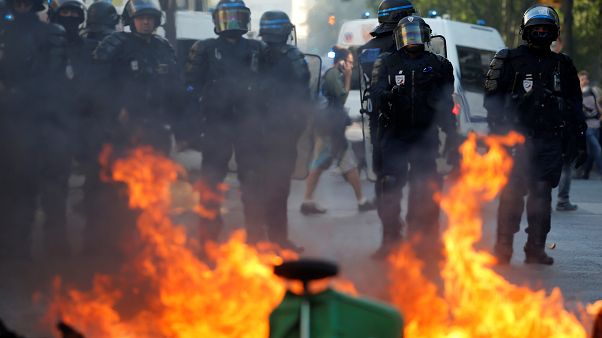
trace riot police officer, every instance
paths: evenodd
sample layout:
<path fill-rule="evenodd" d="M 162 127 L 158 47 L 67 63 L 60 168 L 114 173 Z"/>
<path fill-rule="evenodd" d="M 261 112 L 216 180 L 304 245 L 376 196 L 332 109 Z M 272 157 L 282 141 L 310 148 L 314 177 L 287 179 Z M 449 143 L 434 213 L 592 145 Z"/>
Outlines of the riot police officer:
<path fill-rule="evenodd" d="M 262 140 L 263 101 L 261 99 L 261 74 L 265 52 L 265 46 L 261 41 L 249 40 L 242 36 L 250 30 L 250 11 L 242 0 L 220 0 L 213 13 L 213 20 L 218 38 L 198 41 L 191 48 L 185 74 L 188 89 L 194 101 L 200 103 L 200 107 L 195 109 L 193 119 L 199 123 L 202 131 L 200 145 L 203 156 L 201 175 L 208 188 L 217 192 L 227 173 L 228 165 L 234 151 L 236 160 L 245 220 L 250 241 L 261 240 L 265 217 L 261 200 L 264 184 L 262 176 L 265 171 L 264 162 L 258 155 L 263 153 Z M 215 217 L 203 220 L 201 235 L 203 239 L 216 240 L 220 232 L 222 221 L 219 214 L 220 206 L 217 201 L 208 206 Z M 189 134 L 182 137 L 192 140 L 197 134 Z"/>
<path fill-rule="evenodd" d="M 182 99 L 183 86 L 178 77 L 175 52 L 167 40 L 154 33 L 161 24 L 162 18 L 161 8 L 157 0 L 130 0 L 126 5 L 122 16 L 123 24 L 130 27 L 131 32 L 116 32 L 106 37 L 93 52 L 93 58 L 105 68 L 101 71 L 105 75 L 100 84 L 105 97 L 104 102 L 112 102 L 105 109 L 110 119 L 104 127 L 112 133 L 103 141 L 111 143 L 117 156 L 126 153 L 134 147 L 151 146 L 154 150 L 167 155 L 171 147 L 171 134 L 167 125 L 173 122 L 173 114 L 181 109 L 178 105 Z M 88 229 L 92 232 L 89 236 L 90 241 L 88 249 L 95 251 L 92 246 L 98 244 L 102 246 L 100 250 L 106 249 L 115 240 L 106 237 L 121 235 L 120 230 L 114 228 L 112 233 L 107 228 L 114 224 L 133 224 L 135 215 L 127 209 L 127 202 L 119 191 L 120 185 L 102 185 L 96 202 L 90 204 L 96 207 L 88 216 Z M 113 208 L 107 213 L 106 202 Z M 107 219 L 107 215 L 118 219 Z M 99 177 L 91 174 L 88 178 Z"/>
<path fill-rule="evenodd" d="M 446 146 L 452 151 L 457 139 L 455 118 L 452 112 L 453 104 L 452 98 L 454 78 L 452 65 L 448 60 L 425 50 L 425 45 L 430 42 L 431 29 L 421 17 L 409 16 L 402 19 L 393 32 L 397 48 L 395 52 L 382 54 L 375 63 L 373 72 L 371 92 L 374 100 L 379 100 L 381 111 L 376 152 L 380 152 L 379 156 L 380 160 L 376 186 L 378 213 L 383 225 L 383 242 L 381 248 L 374 254 L 375 259 L 385 257 L 401 238 L 402 222 L 400 218 L 402 189 L 408 180 L 410 185 L 407 220 L 410 233 L 421 234 L 427 246 L 438 240 L 439 207 L 433 199 L 434 193 L 439 189 L 440 181 L 436 165 L 439 148 L 438 127 L 446 133 Z"/>
<path fill-rule="evenodd" d="M 374 63 L 380 54 L 386 52 L 395 52 L 396 48 L 393 32 L 400 20 L 416 12 L 414 7 L 410 1 L 406 0 L 383 0 L 380 4 L 378 10 L 378 20 L 379 24 L 371 34 L 374 37 L 369 42 L 359 48 L 357 52 L 359 56 L 360 74 L 361 77 L 360 82 L 364 95 L 362 99 L 362 112 L 367 114 L 369 119 L 369 128 L 372 143 L 376 142 L 378 112 L 378 100 L 372 100 L 370 96 L 370 85 Z M 379 152 L 373 152 L 376 156 Z M 375 159 L 375 163 L 379 161 Z"/>
<path fill-rule="evenodd" d="M 107 36 L 115 32 L 116 26 L 119 22 L 119 16 L 114 6 L 110 2 L 99 0 L 89 6 L 87 13 L 87 16 L 85 28 L 82 34 L 85 38 L 99 43 L 101 41 Z"/>
<path fill-rule="evenodd" d="M 266 173 L 266 186 L 265 213 L 269 239 L 287 248 L 298 249 L 295 245 L 288 240 L 288 230 L 287 203 L 290 190 L 290 181 L 295 166 L 297 154 L 297 143 L 307 124 L 309 97 L 309 83 L 310 75 L 308 66 L 303 54 L 293 45 L 288 44 L 292 31 L 294 27 L 286 13 L 279 11 L 267 11 L 261 17 L 259 34 L 268 47 L 266 61 L 268 65 L 265 87 L 269 98 L 265 115 L 265 142 L 269 166 Z"/>
<path fill-rule="evenodd" d="M 41 22 L 36 13 L 44 9 L 43 0 L 8 0 L 8 12 L 3 17 L 3 22 L 0 28 L 0 112 L 0 152 L 1 156 L 0 169 L 0 201 L 1 213 L 4 218 L 0 232 L 0 249 L 5 254 L 16 256 L 29 256 L 31 228 L 36 208 L 37 197 L 40 192 L 40 187 L 38 183 L 39 169 L 47 169 L 42 174 L 52 175 L 50 168 L 40 168 L 38 158 L 49 150 L 56 148 L 58 140 L 47 137 L 49 130 L 62 130 L 65 122 L 64 115 L 60 113 L 60 103 L 56 98 L 53 83 L 65 73 L 65 31 L 60 26 Z M 56 224 L 56 229 L 45 229 L 46 232 L 57 234 L 62 242 L 58 246 L 66 247 L 64 224 Z"/>
<path fill-rule="evenodd" d="M 39 154 L 39 160 L 42 170 L 39 177 L 41 206 L 45 216 L 45 244 L 54 252 L 68 253 L 68 246 L 64 245 L 65 230 L 50 230 L 64 228 L 66 223 L 68 188 L 68 179 L 71 173 L 71 164 L 77 150 L 75 144 L 79 145 L 77 131 L 84 107 L 84 98 L 88 96 L 90 88 L 85 86 L 85 81 L 89 80 L 88 68 L 92 65 L 92 46 L 79 36 L 80 27 L 85 19 L 85 4 L 80 0 L 53 0 L 49 5 L 48 13 L 50 21 L 64 27 L 66 34 L 66 64 L 64 70 L 54 81 L 55 85 L 62 89 L 53 95 L 61 104 L 57 114 L 61 114 L 61 125 L 44 123 L 39 125 L 44 137 L 47 141 L 48 149 Z"/>
<path fill-rule="evenodd" d="M 577 73 L 571 59 L 565 55 L 552 52 L 549 46 L 558 38 L 560 27 L 558 15 L 551 7 L 535 5 L 525 12 L 521 26 L 522 39 L 527 43 L 514 49 L 505 49 L 498 52 L 491 63 L 486 82 L 485 106 L 488 111 L 488 123 L 492 133 L 503 133 L 513 129 L 526 136 L 526 143 L 513 149 L 514 165 L 509 182 L 501 194 L 497 220 L 497 239 L 494 251 L 500 264 L 508 264 L 513 252 L 513 236 L 519 231 L 521 218 L 525 206 L 523 198 L 527 195 L 528 240 L 524 248 L 527 263 L 552 265 L 554 259 L 545 253 L 545 243 L 551 224 L 551 189 L 558 185 L 564 159 L 570 161 L 575 158 L 570 148 L 579 149 L 580 159 L 584 157 L 585 141 L 584 134 L 586 127 L 581 107 L 581 93 Z"/>

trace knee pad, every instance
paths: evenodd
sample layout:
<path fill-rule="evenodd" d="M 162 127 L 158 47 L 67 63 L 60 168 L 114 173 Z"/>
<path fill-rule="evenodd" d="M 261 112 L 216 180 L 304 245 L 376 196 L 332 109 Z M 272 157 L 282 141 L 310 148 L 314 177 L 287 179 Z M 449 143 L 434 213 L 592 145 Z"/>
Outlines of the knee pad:
<path fill-rule="evenodd" d="M 550 182 L 544 181 L 534 182 L 531 193 L 532 193 L 539 198 L 550 199 L 551 199 L 552 185 Z"/>
<path fill-rule="evenodd" d="M 384 194 L 395 192 L 396 192 L 402 188 L 402 183 L 400 178 L 396 176 L 390 175 L 386 175 L 379 178 L 378 183 L 381 192 Z"/>

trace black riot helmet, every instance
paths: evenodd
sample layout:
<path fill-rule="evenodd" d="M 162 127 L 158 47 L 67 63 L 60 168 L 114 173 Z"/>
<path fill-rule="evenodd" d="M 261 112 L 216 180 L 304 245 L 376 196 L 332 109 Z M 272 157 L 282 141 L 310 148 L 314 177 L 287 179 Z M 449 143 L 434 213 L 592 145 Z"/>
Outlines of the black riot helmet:
<path fill-rule="evenodd" d="M 107 33 L 115 31 L 115 27 L 119 22 L 119 16 L 114 6 L 110 2 L 104 1 L 97 1 L 90 5 L 87 12 L 86 29 L 87 32 L 96 33 Z"/>
<path fill-rule="evenodd" d="M 373 37 L 393 32 L 399 22 L 405 17 L 415 14 L 416 11 L 411 1 L 405 0 L 384 0 L 379 4 L 378 15 L 379 26 L 372 32 Z"/>
<path fill-rule="evenodd" d="M 131 28 L 133 28 L 133 18 L 142 15 L 150 15 L 154 17 L 156 22 L 156 27 L 161 26 L 162 17 L 162 13 L 160 4 L 158 0 L 128 0 L 123 11 L 122 17 L 123 25 L 126 26 L 131 25 Z"/>
<path fill-rule="evenodd" d="M 215 33 L 219 35 L 223 34 L 235 36 L 241 36 L 248 32 L 250 28 L 251 12 L 242 0 L 220 0 L 213 13 L 213 20 L 215 27 Z"/>
<path fill-rule="evenodd" d="M 46 9 L 44 5 L 47 2 L 44 0 L 28 0 L 32 3 L 31 12 L 37 12 L 42 11 Z M 14 10 L 15 0 L 6 0 L 6 3 L 8 8 L 7 13 L 9 12 L 13 12 L 14 14 Z"/>
<path fill-rule="evenodd" d="M 82 0 L 52 0 L 49 4 L 49 18 L 51 22 L 59 22 L 59 12 L 64 9 L 69 9 L 74 10 L 79 13 L 78 25 L 84 22 L 85 18 L 86 7 Z"/>
<path fill-rule="evenodd" d="M 294 27 L 287 14 L 281 11 L 267 11 L 262 16 L 260 20 L 260 27 L 259 34 L 264 42 L 269 43 L 286 43 L 289 38 Z"/>
<path fill-rule="evenodd" d="M 558 14 L 552 7 L 541 5 L 535 5 L 526 10 L 523 16 L 523 20 L 520 28 L 520 32 L 523 40 L 531 42 L 534 40 L 540 40 L 545 43 L 549 41 L 550 44 L 558 38 L 560 33 L 560 23 Z M 533 31 L 532 28 L 536 26 L 550 26 L 552 29 L 552 33 L 548 36 L 544 36 L 540 34 L 535 34 L 539 36 L 532 36 Z"/>
<path fill-rule="evenodd" d="M 432 31 L 429 25 L 421 17 L 415 16 L 409 16 L 402 19 L 394 30 L 394 37 L 398 51 L 408 46 L 417 45 L 424 45 L 430 42 L 431 35 Z"/>

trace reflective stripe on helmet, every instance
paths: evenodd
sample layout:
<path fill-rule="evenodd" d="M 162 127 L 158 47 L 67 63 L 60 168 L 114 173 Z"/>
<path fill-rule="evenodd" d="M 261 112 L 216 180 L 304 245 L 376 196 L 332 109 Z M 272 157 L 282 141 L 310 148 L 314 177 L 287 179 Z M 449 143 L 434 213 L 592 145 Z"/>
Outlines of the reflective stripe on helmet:
<path fill-rule="evenodd" d="M 389 15 L 390 12 L 392 12 L 405 9 L 413 9 L 413 6 L 411 5 L 403 5 L 405 6 L 401 6 L 387 9 L 381 10 L 378 11 L 378 16 L 384 16 Z"/>

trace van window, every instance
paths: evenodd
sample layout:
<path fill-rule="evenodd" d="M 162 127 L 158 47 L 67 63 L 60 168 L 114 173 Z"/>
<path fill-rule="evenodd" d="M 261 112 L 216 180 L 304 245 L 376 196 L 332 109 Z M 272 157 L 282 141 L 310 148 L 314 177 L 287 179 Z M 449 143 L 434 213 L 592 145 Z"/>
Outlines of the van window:
<path fill-rule="evenodd" d="M 467 91 L 483 93 L 484 89 L 485 76 L 489 68 L 490 63 L 496 53 L 488 50 L 484 50 L 461 46 L 457 46 L 457 51 L 460 65 L 461 83 L 463 89 Z"/>

